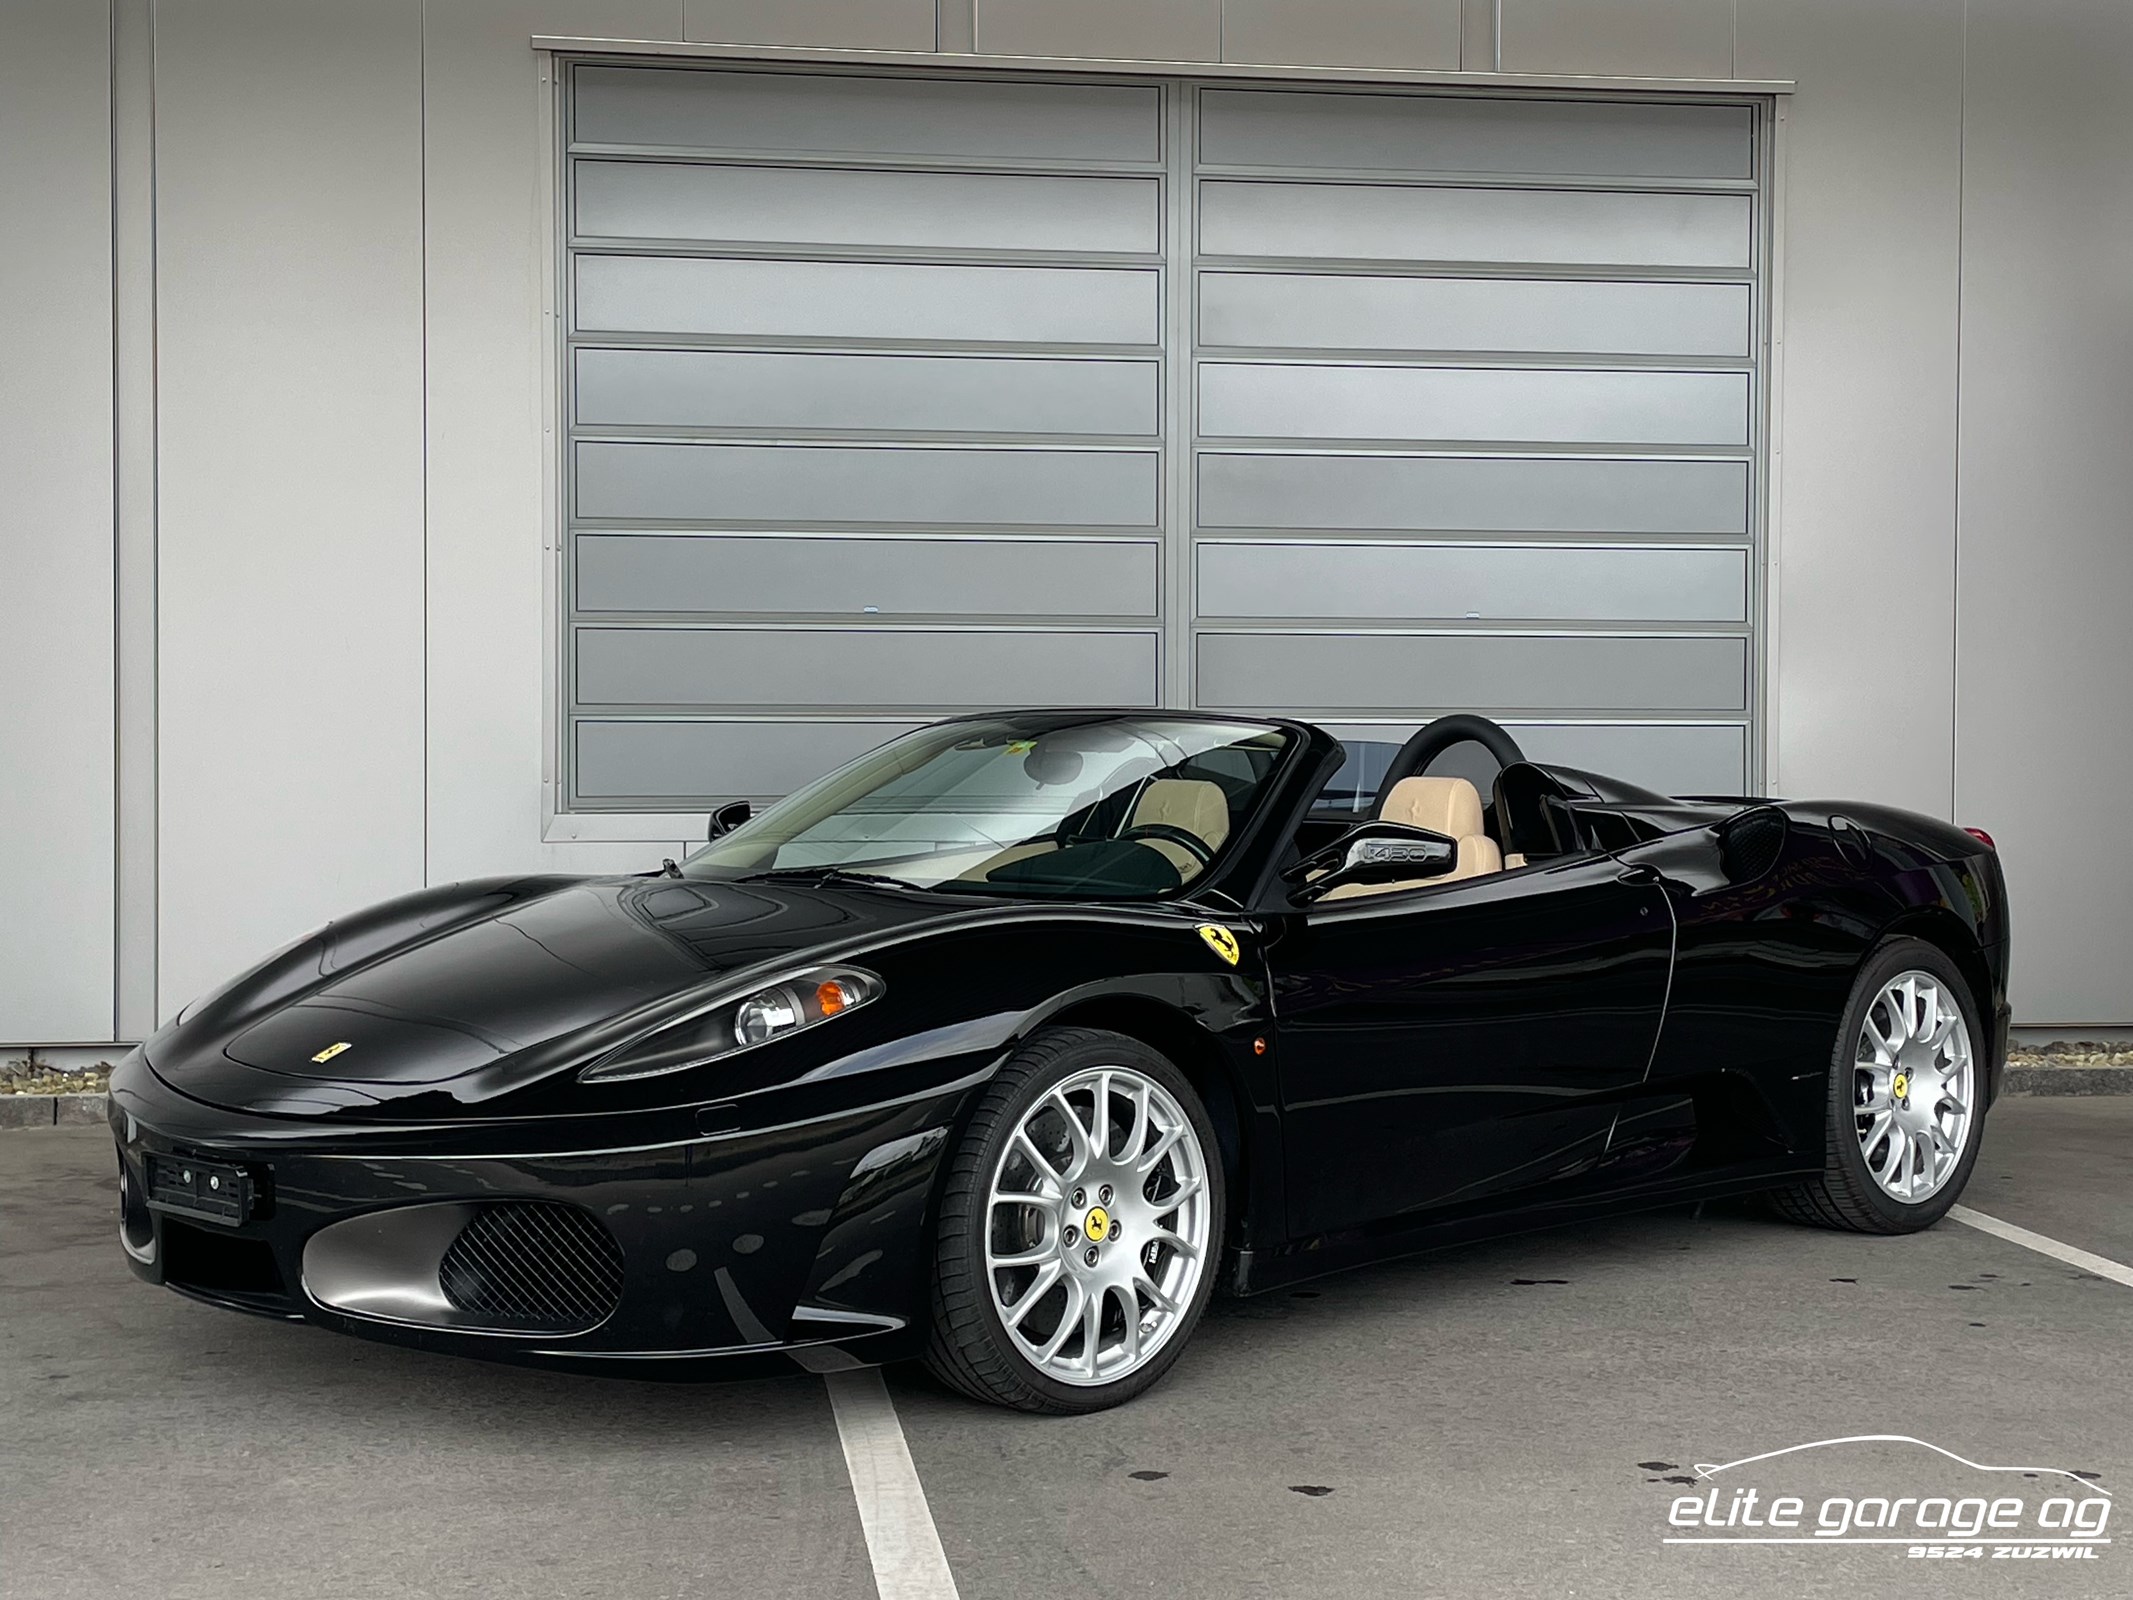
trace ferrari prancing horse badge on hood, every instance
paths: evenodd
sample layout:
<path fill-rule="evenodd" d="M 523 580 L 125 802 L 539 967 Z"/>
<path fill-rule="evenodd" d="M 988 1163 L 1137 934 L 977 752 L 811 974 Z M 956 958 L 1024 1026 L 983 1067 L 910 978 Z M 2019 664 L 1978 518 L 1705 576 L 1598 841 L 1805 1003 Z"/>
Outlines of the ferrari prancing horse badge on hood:
<path fill-rule="evenodd" d="M 1200 936 L 1218 956 L 1231 966 L 1237 966 L 1240 956 L 1240 947 L 1236 936 L 1226 927 L 1215 924 L 1202 924 L 1196 929 Z"/>

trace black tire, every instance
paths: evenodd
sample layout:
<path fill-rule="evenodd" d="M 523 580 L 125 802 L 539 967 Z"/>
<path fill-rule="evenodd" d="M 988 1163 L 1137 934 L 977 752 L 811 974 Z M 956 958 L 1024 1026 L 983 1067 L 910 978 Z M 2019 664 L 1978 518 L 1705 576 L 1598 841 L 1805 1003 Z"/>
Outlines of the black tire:
<path fill-rule="evenodd" d="M 1183 1073 L 1148 1046 L 1125 1035 L 1088 1028 L 1058 1026 L 1035 1035 L 988 1084 L 947 1167 L 935 1237 L 927 1367 L 945 1384 L 976 1400 L 1028 1412 L 1081 1415 L 1128 1401 L 1158 1382 L 1178 1358 L 1205 1308 L 1217 1277 L 1226 1216 L 1224 1173 L 1214 1130 L 1202 1102 Z M 1203 1152 L 1211 1220 L 1208 1247 L 1194 1292 L 1183 1307 L 1181 1322 L 1144 1366 L 1099 1387 L 1060 1383 L 1037 1368 L 1017 1347 L 1004 1326 L 985 1278 L 983 1251 L 992 1173 L 1025 1114 L 1056 1085 L 1080 1071 L 1099 1066 L 1127 1066 L 1162 1085 L 1188 1116 Z"/>
<path fill-rule="evenodd" d="M 1830 1061 L 1824 1171 L 1819 1177 L 1769 1194 L 1769 1204 L 1784 1219 L 1807 1225 L 1873 1234 L 1898 1234 L 1918 1231 L 1938 1221 L 1957 1202 L 1978 1158 L 1984 1128 L 1985 1037 L 1975 997 L 1955 963 L 1939 948 L 1914 938 L 1896 938 L 1882 944 L 1862 967 L 1847 1005 Z M 1908 970 L 1931 973 L 1956 1000 L 1969 1034 L 1975 1065 L 1972 1108 L 1966 1145 L 1950 1177 L 1922 1201 L 1905 1202 L 1886 1192 L 1870 1173 L 1855 1125 L 1853 1056 L 1869 1009 L 1887 981 Z"/>

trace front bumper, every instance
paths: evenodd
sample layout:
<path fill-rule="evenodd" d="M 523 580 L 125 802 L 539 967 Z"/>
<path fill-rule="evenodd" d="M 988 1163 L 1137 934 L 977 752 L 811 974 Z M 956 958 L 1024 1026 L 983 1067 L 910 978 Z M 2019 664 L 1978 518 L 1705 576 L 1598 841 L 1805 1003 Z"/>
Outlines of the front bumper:
<path fill-rule="evenodd" d="M 927 1239 L 937 1163 L 979 1074 L 777 1124 L 698 1132 L 694 1111 L 596 1129 L 592 1119 L 311 1133 L 300 1122 L 231 1113 L 190 1100 L 154 1074 L 138 1051 L 112 1075 L 110 1117 L 121 1167 L 121 1242 L 135 1275 L 217 1305 L 432 1349 L 536 1364 L 617 1365 L 780 1354 L 819 1367 L 829 1346 L 879 1361 L 915 1351 L 924 1329 Z M 572 1208 L 595 1221 L 619 1258 L 619 1282 L 596 1316 L 567 1327 L 521 1326 L 457 1306 L 439 1287 L 439 1259 L 457 1224 L 487 1208 L 528 1201 Z M 150 1199 L 149 1157 L 235 1164 L 253 1190 L 249 1216 L 233 1226 Z M 353 1257 L 339 1242 L 364 1241 Z"/>

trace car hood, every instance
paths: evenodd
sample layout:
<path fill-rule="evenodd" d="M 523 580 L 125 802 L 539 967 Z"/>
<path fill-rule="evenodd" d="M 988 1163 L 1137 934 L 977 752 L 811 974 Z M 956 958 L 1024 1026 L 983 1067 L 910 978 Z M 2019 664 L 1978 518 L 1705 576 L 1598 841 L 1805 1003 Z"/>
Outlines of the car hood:
<path fill-rule="evenodd" d="M 478 1077 L 489 1080 L 481 1096 L 512 1087 L 660 1018 L 674 1001 L 705 991 L 736 971 L 970 909 L 893 892 L 791 883 L 757 884 L 634 878 L 469 885 L 457 900 L 430 891 L 419 917 L 383 921 L 384 937 L 334 939 L 338 924 L 274 960 L 287 972 L 254 974 L 201 1006 L 199 1015 L 151 1044 L 150 1063 L 158 1075 L 189 1096 L 234 1109 L 293 1114 L 378 1105 Z M 246 1004 L 247 985 L 268 995 L 265 1003 Z M 501 1064 L 520 1062 L 530 1070 L 496 1072 Z"/>

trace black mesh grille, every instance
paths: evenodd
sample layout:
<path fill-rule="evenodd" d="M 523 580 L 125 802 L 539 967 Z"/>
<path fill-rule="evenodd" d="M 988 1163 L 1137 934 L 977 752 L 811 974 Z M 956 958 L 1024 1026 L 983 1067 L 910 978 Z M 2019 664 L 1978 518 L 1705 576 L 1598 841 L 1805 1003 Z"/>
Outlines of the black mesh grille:
<path fill-rule="evenodd" d="M 468 1222 L 444 1256 L 438 1272 L 443 1293 L 454 1307 L 497 1326 L 559 1332 L 589 1327 L 608 1316 L 619 1300 L 623 1276 L 622 1252 L 606 1229 L 587 1212 L 566 1204 L 528 1201 L 487 1204 Z"/>
<path fill-rule="evenodd" d="M 1787 819 L 1783 813 L 1771 808 L 1760 808 L 1736 816 L 1723 825 L 1721 832 L 1721 860 L 1728 877 L 1735 883 L 1745 883 L 1760 877 L 1775 866 L 1787 837 Z"/>

